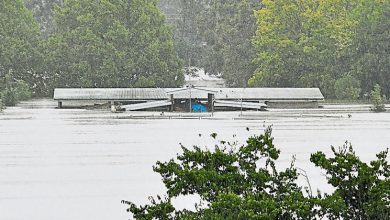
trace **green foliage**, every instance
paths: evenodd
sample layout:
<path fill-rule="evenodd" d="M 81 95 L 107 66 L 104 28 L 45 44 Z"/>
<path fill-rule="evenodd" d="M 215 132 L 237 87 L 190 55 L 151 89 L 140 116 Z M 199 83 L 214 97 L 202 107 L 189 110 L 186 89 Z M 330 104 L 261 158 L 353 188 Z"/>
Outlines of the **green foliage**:
<path fill-rule="evenodd" d="M 140 76 L 134 84 L 133 87 L 138 88 L 151 88 L 156 87 L 154 80 L 152 79 L 141 76 L 141 78 Z"/>
<path fill-rule="evenodd" d="M 177 2 L 178 6 L 178 19 L 175 20 L 173 24 L 174 26 L 174 35 L 175 43 L 177 47 L 177 51 L 179 55 L 183 60 L 186 67 L 191 66 L 201 66 L 202 58 L 205 54 L 205 47 L 203 37 L 201 33 L 203 32 L 202 28 L 204 23 L 204 18 L 206 10 L 208 3 L 204 0 L 197 1 L 193 0 L 181 0 Z"/>
<path fill-rule="evenodd" d="M 327 158 L 325 154 L 321 152 L 317 152 L 311 156 L 311 161 L 317 166 L 326 171 L 328 183 L 332 185 L 336 189 L 333 195 L 325 197 L 323 205 L 332 207 L 325 207 L 330 209 L 334 217 L 341 217 L 344 219 L 388 219 L 390 212 L 388 208 L 390 204 L 390 166 L 387 160 L 388 150 L 377 154 L 377 160 L 372 161 L 368 164 L 364 163 L 358 158 L 353 150 L 351 145 L 345 145 L 337 151 L 332 147 L 334 158 Z M 335 206 L 343 207 L 341 209 Z"/>
<path fill-rule="evenodd" d="M 154 171 L 160 174 L 167 189 L 168 197 L 163 200 L 159 198 L 157 202 L 153 200 L 151 205 L 139 206 L 127 201 L 122 201 L 131 207 L 127 210 L 133 213 L 135 219 L 220 219 L 224 218 L 231 219 L 309 219 L 314 217 L 314 204 L 313 199 L 304 195 L 302 187 L 298 186 L 295 182 L 299 175 L 293 164 L 283 171 L 278 171 L 275 164 L 281 152 L 274 147 L 271 131 L 267 130 L 263 135 L 250 137 L 245 145 L 235 149 L 236 145 L 221 141 L 220 146 L 216 146 L 215 151 L 204 150 L 196 146 L 191 150 L 182 146 L 183 153 L 174 160 L 167 162 L 157 162 Z M 204 208 L 199 206 L 196 212 L 186 210 L 177 212 L 169 200 L 182 195 L 197 195 L 207 204 Z"/>
<path fill-rule="evenodd" d="M 22 80 L 16 80 L 14 76 L 12 71 L 9 71 L 5 76 L 3 82 L 0 83 L 0 87 L 4 88 L 2 90 L 0 99 L 2 99 L 2 103 L 6 106 L 14 106 L 16 105 L 18 101 L 30 99 L 32 95 L 32 93 L 28 84 Z"/>
<path fill-rule="evenodd" d="M 5 106 L 3 102 L 3 95 L 1 91 L 0 92 L 0 112 L 2 112 L 5 108 Z"/>
<path fill-rule="evenodd" d="M 16 97 L 18 101 L 22 101 L 30 99 L 32 97 L 32 93 L 28 84 L 25 82 L 21 80 L 19 80 L 15 83 Z"/>
<path fill-rule="evenodd" d="M 326 97 L 331 98 L 335 97 L 342 98 L 355 99 L 360 92 L 368 93 L 375 84 L 380 84 L 386 95 L 390 95 L 389 77 L 390 61 L 388 52 L 390 48 L 390 21 L 389 17 L 390 11 L 390 2 L 381 0 L 365 1 L 360 0 L 354 1 L 339 1 L 335 0 L 325 1 L 291 1 L 285 0 L 277 1 L 262 0 L 264 7 L 257 11 L 257 33 L 253 40 L 257 53 L 256 59 L 257 69 L 248 83 L 252 86 L 303 87 L 319 87 Z M 346 76 L 356 79 L 347 84 Z"/>
<path fill-rule="evenodd" d="M 246 1 L 240 0 L 229 1 L 219 0 L 214 1 L 208 16 L 215 16 L 215 28 L 210 29 L 208 30 L 214 34 L 207 34 L 206 42 L 213 47 L 213 56 L 205 61 L 216 60 L 220 57 L 223 59 L 223 65 L 216 68 L 215 72 L 220 72 L 225 80 L 226 84 L 231 87 L 246 87 L 250 77 L 256 69 L 256 66 L 253 62 L 256 56 L 256 51 L 252 44 L 252 38 L 255 34 L 256 30 L 256 20 L 254 11 L 261 8 L 261 2 L 257 0 L 250 0 Z"/>
<path fill-rule="evenodd" d="M 50 34 L 54 32 L 55 28 L 55 26 L 53 16 L 54 7 L 55 5 L 59 5 L 64 1 L 62 0 L 24 0 L 26 7 L 31 10 L 38 23 L 39 23 L 41 32 L 44 38 L 47 38 Z"/>
<path fill-rule="evenodd" d="M 38 50 L 38 46 L 40 42 L 40 34 L 38 25 L 34 19 L 31 12 L 25 8 L 22 0 L 2 0 L 0 3 L 0 78 L 0 88 L 4 88 L 1 82 L 5 80 L 5 75 L 13 71 L 13 77 L 17 80 L 22 80 L 28 83 L 30 88 L 34 85 L 36 81 L 43 80 L 36 77 L 36 70 L 40 63 L 40 55 Z M 5 94 L 13 93 L 10 91 L 4 91 Z"/>
<path fill-rule="evenodd" d="M 2 92 L 2 96 L 3 104 L 6 106 L 15 106 L 17 102 L 16 90 L 14 87 L 14 82 L 15 80 L 13 76 L 13 72 L 11 71 L 9 71 L 4 77 L 2 84 L 3 91 Z"/>
<path fill-rule="evenodd" d="M 372 110 L 376 112 L 381 112 L 385 111 L 385 107 L 382 99 L 381 92 L 381 87 L 377 84 L 376 84 L 371 92 L 371 99 L 373 106 Z"/>
<path fill-rule="evenodd" d="M 66 0 L 62 7 L 57 7 L 55 11 L 55 17 L 57 29 L 54 35 L 50 36 L 42 48 L 44 48 L 48 72 L 52 73 L 51 77 L 52 87 L 128 87 L 133 85 L 142 78 L 146 78 L 150 81 L 149 85 L 160 87 L 177 87 L 183 83 L 184 78 L 181 68 L 181 63 L 175 52 L 171 31 L 165 24 L 164 17 L 157 7 L 157 0 L 149 1 L 101 0 L 103 1 L 87 0 L 80 1 L 72 0 Z"/>
<path fill-rule="evenodd" d="M 340 99 L 355 100 L 359 98 L 361 90 L 360 86 L 360 82 L 357 79 L 350 75 L 347 75 L 335 81 L 335 94 L 336 98 Z"/>
<path fill-rule="evenodd" d="M 256 12 L 258 28 L 255 36 L 253 42 L 257 52 L 257 56 L 255 60 L 257 64 L 257 68 L 256 72 L 250 81 L 251 86 L 302 87 L 319 87 L 326 97 L 334 97 L 334 84 L 338 76 L 346 72 L 344 63 L 346 58 L 344 52 L 352 43 L 356 24 L 353 12 L 358 8 L 358 1 L 347 4 L 342 4 L 338 1 L 290 1 L 286 0 L 280 1 L 268 1 L 262 1 L 264 7 Z"/>
<path fill-rule="evenodd" d="M 159 196 L 155 199 L 151 197 L 149 205 L 139 206 L 129 201 L 121 201 L 130 207 L 126 210 L 132 213 L 134 219 L 278 219 L 328 219 L 332 220 L 341 219 L 387 219 L 390 214 L 388 210 L 390 203 L 390 167 L 387 160 L 388 150 L 378 154 L 377 159 L 368 164 L 361 161 L 355 154 L 351 146 L 344 146 L 337 151 L 332 147 L 334 157 L 328 158 L 323 152 L 313 153 L 310 159 L 315 165 L 325 170 L 328 182 L 335 188 L 335 193 L 313 195 L 310 188 L 300 186 L 296 183 L 299 173 L 292 162 L 290 167 L 282 171 L 276 167 L 280 152 L 273 144 L 271 130 L 267 129 L 265 134 L 250 137 L 245 145 L 239 146 L 237 142 L 230 143 L 222 140 L 216 145 L 214 150 L 203 149 L 197 146 L 190 149 L 182 146 L 183 153 L 167 162 L 157 162 L 154 171 L 160 174 L 163 182 L 167 189 L 167 195 L 164 199 Z M 182 210 L 177 210 L 170 201 L 178 196 L 195 195 L 201 197 L 201 203 L 196 205 L 196 211 Z M 216 132 L 210 136 L 216 139 Z"/>
<path fill-rule="evenodd" d="M 390 95 L 390 83 L 389 85 L 390 78 L 390 1 L 376 0 L 365 1 L 359 12 L 359 16 L 357 17 L 358 23 L 356 34 L 353 44 L 348 51 L 351 61 L 351 71 L 361 83 L 361 87 L 364 93 L 369 93 L 376 84 L 379 84 L 384 94 L 389 97 Z"/>
<path fill-rule="evenodd" d="M 259 9 L 261 5 L 260 1 L 254 0 L 245 1 L 241 0 L 235 0 L 229 1 L 221 0 L 211 1 L 181 0 L 181 4 L 180 19 L 176 21 L 175 39 L 179 46 L 178 50 L 181 57 L 185 57 L 186 65 L 202 67 L 210 74 L 221 75 L 227 85 L 232 87 L 245 86 L 249 78 L 255 70 L 255 66 L 252 62 L 255 56 L 255 51 L 250 41 L 256 30 L 256 21 L 253 11 Z"/>
<path fill-rule="evenodd" d="M 17 97 L 16 92 L 14 88 L 7 88 L 3 91 L 2 96 L 3 94 L 3 102 L 5 106 L 15 106 L 17 103 Z"/>
<path fill-rule="evenodd" d="M 25 8 L 22 0 L 5 0 L 0 3 L 0 81 L 9 71 L 13 71 L 15 80 L 22 80 L 28 84 L 34 95 L 48 95 L 53 87 L 175 87 L 184 84 L 183 66 L 192 66 L 203 67 L 208 73 L 220 75 L 225 79 L 227 85 L 233 87 L 248 86 L 275 87 L 319 87 L 327 98 L 357 99 L 359 93 L 368 94 L 376 83 L 381 86 L 383 94 L 390 97 L 390 42 L 390 1 L 374 0 L 339 1 L 335 0 L 322 1 L 308 0 L 303 1 L 239 0 L 182 0 L 178 1 L 166 0 L 159 2 L 173 26 L 175 42 L 173 40 L 171 31 L 159 9 L 157 0 L 146 1 L 108 0 L 64 0 L 24 0 L 25 4 L 31 9 L 40 23 L 44 42 L 41 38 L 38 25 L 31 13 Z M 53 7 L 57 2 L 58 6 L 55 12 L 55 22 L 52 21 Z M 354 80 L 348 83 L 348 77 Z M 47 39 L 49 33 L 54 34 Z"/>

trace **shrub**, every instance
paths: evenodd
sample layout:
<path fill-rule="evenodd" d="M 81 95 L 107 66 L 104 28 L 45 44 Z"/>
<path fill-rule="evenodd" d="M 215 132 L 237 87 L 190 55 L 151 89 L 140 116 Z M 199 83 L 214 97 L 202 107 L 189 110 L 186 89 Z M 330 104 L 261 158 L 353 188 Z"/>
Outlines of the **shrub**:
<path fill-rule="evenodd" d="M 21 80 L 16 80 L 14 79 L 12 71 L 8 71 L 10 72 L 6 74 L 4 78 L 4 84 L 1 86 L 3 87 L 2 98 L 3 104 L 6 106 L 14 106 L 16 105 L 18 101 L 30 99 L 32 95 L 32 94 L 31 90 L 29 86 L 25 81 Z"/>
<path fill-rule="evenodd" d="M 357 79 L 350 75 L 346 75 L 336 81 L 334 86 L 336 98 L 340 99 L 349 100 L 355 100 L 359 98 L 361 92 L 360 83 Z"/>
<path fill-rule="evenodd" d="M 372 110 L 375 112 L 381 112 L 385 111 L 385 108 L 381 94 L 381 87 L 377 84 L 376 84 L 371 92 L 371 100 L 373 105 Z"/>
<path fill-rule="evenodd" d="M 25 82 L 21 80 L 20 80 L 16 82 L 14 86 L 15 87 L 16 97 L 17 101 L 22 101 L 27 100 L 31 98 L 32 94 L 31 90 L 28 84 Z"/>
<path fill-rule="evenodd" d="M 12 88 L 6 88 L 3 93 L 3 102 L 5 106 L 15 106 L 17 103 L 17 97 L 16 90 Z"/>

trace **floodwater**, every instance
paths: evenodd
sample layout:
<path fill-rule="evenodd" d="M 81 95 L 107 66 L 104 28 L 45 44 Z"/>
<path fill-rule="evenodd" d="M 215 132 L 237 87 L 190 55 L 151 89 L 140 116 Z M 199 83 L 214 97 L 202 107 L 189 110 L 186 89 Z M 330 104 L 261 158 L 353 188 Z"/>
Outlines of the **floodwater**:
<path fill-rule="evenodd" d="M 309 160 L 310 154 L 320 150 L 330 154 L 330 145 L 340 146 L 347 140 L 352 143 L 356 151 L 365 162 L 375 158 L 375 154 L 390 146 L 390 113 L 370 113 L 367 106 L 362 105 L 344 106 L 326 106 L 322 109 L 314 110 L 272 110 L 268 112 L 245 112 L 240 117 L 240 112 L 216 113 L 211 118 L 209 114 L 190 115 L 165 113 L 166 118 L 157 113 L 144 112 L 115 114 L 105 110 L 65 109 L 55 109 L 56 103 L 50 100 L 33 100 L 5 110 L 0 116 L 0 220 L 22 220 L 26 219 L 49 220 L 123 220 L 131 218 L 121 200 L 125 199 L 139 203 L 146 203 L 148 196 L 164 193 L 164 187 L 158 174 L 152 172 L 152 167 L 157 160 L 166 161 L 180 153 L 180 142 L 188 147 L 194 144 L 211 148 L 216 142 L 208 135 L 214 132 L 218 133 L 218 139 L 243 141 L 251 135 L 262 133 L 267 126 L 272 125 L 276 146 L 282 150 L 279 166 L 283 168 L 288 166 L 293 155 L 297 157 L 296 166 L 306 170 L 313 188 L 328 191 L 333 190 L 326 183 L 322 172 L 311 164 Z M 190 208 L 193 200 L 179 199 L 176 203 L 181 207 Z M 301 184 L 306 184 L 304 180 L 300 180 Z"/>

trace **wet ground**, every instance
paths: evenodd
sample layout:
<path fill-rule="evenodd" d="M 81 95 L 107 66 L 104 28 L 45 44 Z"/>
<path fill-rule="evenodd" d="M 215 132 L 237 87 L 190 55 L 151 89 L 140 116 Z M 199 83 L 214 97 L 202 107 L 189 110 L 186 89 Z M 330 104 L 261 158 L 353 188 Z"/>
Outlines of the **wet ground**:
<path fill-rule="evenodd" d="M 265 112 L 232 112 L 198 114 L 143 112 L 114 114 L 107 110 L 55 109 L 56 103 L 50 100 L 33 100 L 5 110 L 0 116 L 0 219 L 5 220 L 35 219 L 40 220 L 107 220 L 123 220 L 131 218 L 125 211 L 126 207 L 119 202 L 123 199 L 145 204 L 148 196 L 164 193 L 164 189 L 159 176 L 152 171 L 152 166 L 157 160 L 166 161 L 180 152 L 180 142 L 189 147 L 193 144 L 212 147 L 216 142 L 208 135 L 213 132 L 218 133 L 219 139 L 244 141 L 248 136 L 261 133 L 267 126 L 272 125 L 276 146 L 281 149 L 280 167 L 288 166 L 294 154 L 297 159 L 296 165 L 307 171 L 314 190 L 318 187 L 324 191 L 333 190 L 326 183 L 321 171 L 310 164 L 309 160 L 310 154 L 320 150 L 330 154 L 330 145 L 340 146 L 348 139 L 362 159 L 368 161 L 375 158 L 375 154 L 390 146 L 390 113 L 369 113 L 369 105 L 325 105 L 323 109 L 311 110 L 272 110 Z M 191 207 L 191 201 L 181 200 L 176 203 L 181 207 Z"/>

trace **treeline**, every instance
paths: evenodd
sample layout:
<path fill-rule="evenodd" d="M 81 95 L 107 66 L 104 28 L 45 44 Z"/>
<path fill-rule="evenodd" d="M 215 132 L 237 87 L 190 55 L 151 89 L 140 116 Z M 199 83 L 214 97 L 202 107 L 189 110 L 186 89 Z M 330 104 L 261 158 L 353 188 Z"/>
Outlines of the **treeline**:
<path fill-rule="evenodd" d="M 194 66 L 203 68 L 210 74 L 221 75 L 229 87 L 319 87 L 327 98 L 349 99 L 368 98 L 374 86 L 378 84 L 386 96 L 390 97 L 390 2 L 381 0 L 318 1 L 314 0 L 297 1 L 239 0 L 153 0 L 149 1 L 107 0 L 51 0 L 5 0 L 0 2 L 0 90 L 15 87 L 16 83 L 26 83 L 35 96 L 50 95 L 54 87 L 177 87 L 183 84 L 185 67 Z M 167 21 L 161 10 L 166 14 Z"/>
<path fill-rule="evenodd" d="M 285 0 L 275 1 L 265 0 L 261 1 L 255 0 L 216 0 L 212 1 L 204 0 L 181 0 L 182 12 L 175 31 L 181 57 L 185 57 L 186 65 L 195 65 L 203 67 L 210 73 L 221 74 L 228 86 L 279 87 L 319 87 L 327 98 L 349 99 L 368 98 L 375 85 L 379 84 L 384 94 L 389 97 L 390 89 L 390 2 L 381 0 L 366 1 L 362 0 L 355 0 L 339 1 L 335 0 L 323 1 L 312 0 L 296 1 Z"/>
<path fill-rule="evenodd" d="M 319 87 L 326 97 L 335 97 L 341 99 L 355 99 L 367 96 L 376 84 L 380 85 L 385 95 L 390 96 L 390 1 L 376 0 L 367 1 L 363 0 L 356 0 L 340 1 L 336 0 L 318 1 L 314 0 L 296 1 L 283 0 L 273 1 L 264 0 L 262 9 L 256 12 L 257 24 L 257 31 L 253 41 L 257 56 L 255 60 L 257 70 L 248 83 L 254 86 L 266 86 Z"/>
<path fill-rule="evenodd" d="M 26 8 L 22 0 L 6 0 L 0 2 L 0 88 L 7 105 L 14 104 L 7 101 L 10 93 L 17 93 L 18 84 L 27 84 L 33 95 L 40 96 L 50 95 L 54 87 L 177 87 L 183 84 L 184 78 L 181 59 L 177 55 L 174 45 L 171 28 L 166 24 L 164 16 L 159 9 L 157 0 L 146 1 L 140 0 L 129 1 L 123 0 L 103 0 L 99 1 L 91 0 L 67 0 L 58 5 L 54 5 L 54 28 L 47 36 L 41 33 L 39 26 L 31 11 Z"/>

